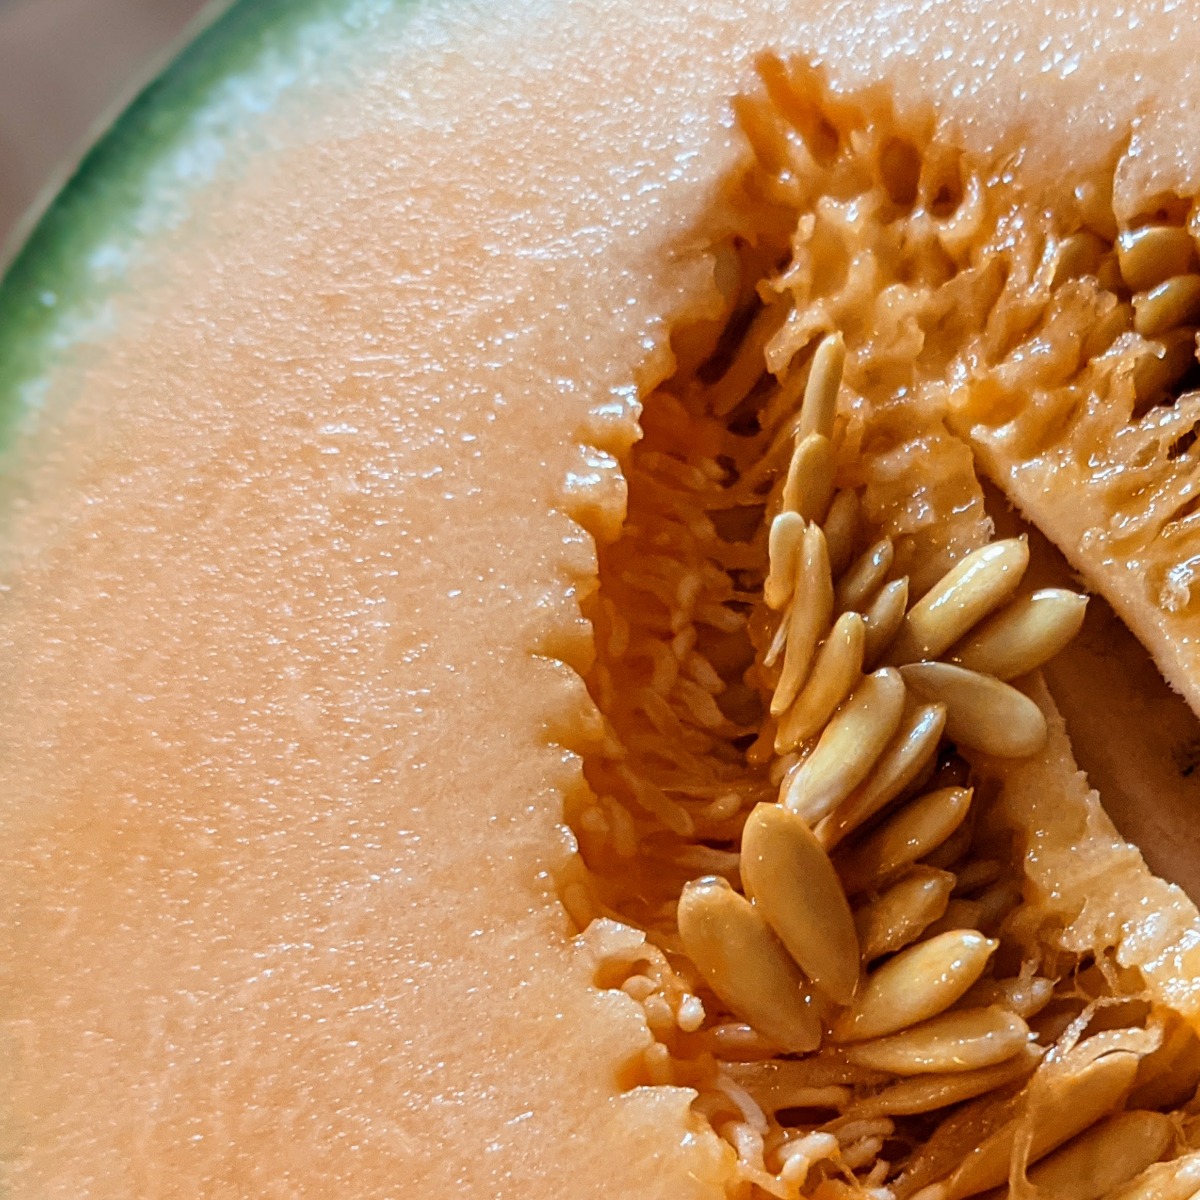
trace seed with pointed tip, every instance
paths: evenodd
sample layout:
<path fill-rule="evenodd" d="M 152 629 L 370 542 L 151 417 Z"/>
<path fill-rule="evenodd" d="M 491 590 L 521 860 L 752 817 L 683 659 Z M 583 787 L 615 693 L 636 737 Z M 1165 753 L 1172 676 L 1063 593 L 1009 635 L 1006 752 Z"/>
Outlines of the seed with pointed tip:
<path fill-rule="evenodd" d="M 678 926 L 684 950 L 718 997 L 738 1016 L 750 1023 L 758 1032 L 784 1050 L 802 1054 L 816 1049 L 821 1039 L 821 1022 L 805 977 L 759 911 L 720 877 L 709 877 L 687 884 L 678 905 Z"/>
<path fill-rule="evenodd" d="M 1104 1119 L 1035 1166 L 1029 1173 L 1029 1181 L 1040 1194 L 1059 1200 L 1099 1200 L 1131 1180 L 1164 1155 L 1175 1141 L 1175 1127 L 1170 1117 L 1163 1113 L 1148 1111 L 1125 1111 Z"/>
<path fill-rule="evenodd" d="M 1030 1040 L 1030 1031 L 1023 1020 L 1001 1006 L 951 1012 L 887 1037 L 851 1045 L 845 1052 L 849 1060 L 855 1064 L 899 1075 L 910 1075 L 970 1071 L 996 1065 L 1018 1053 Z"/>
<path fill-rule="evenodd" d="M 807 681 L 792 706 L 780 721 L 775 740 L 776 753 L 786 755 L 820 732 L 860 680 L 865 641 L 865 621 L 859 614 L 848 612 L 840 616 L 819 649 Z"/>
<path fill-rule="evenodd" d="M 939 1015 L 952 1005 L 976 982 L 999 943 L 974 931 L 961 930 L 943 934 L 905 949 L 886 962 L 867 978 L 851 1008 L 838 1017 L 833 1032 L 836 1041 L 858 1042 L 891 1034 Z"/>
<path fill-rule="evenodd" d="M 896 636 L 905 618 L 909 589 L 908 577 L 904 576 L 885 585 L 867 607 L 863 615 L 866 623 L 866 645 L 864 658 L 867 666 L 874 666 Z"/>
<path fill-rule="evenodd" d="M 1099 1120 L 1120 1102 L 1134 1081 L 1140 1056 L 1128 1051 L 1117 1051 L 1102 1056 L 1076 1070 L 1066 1059 L 1044 1065 L 1027 1086 L 1027 1098 L 1022 1112 L 970 1151 L 948 1181 L 948 1200 L 960 1200 L 1002 1184 L 1008 1179 L 1012 1153 L 1019 1132 L 1029 1129 L 1028 1162 L 1036 1162 Z"/>
<path fill-rule="evenodd" d="M 952 787 L 934 790 L 903 806 L 867 837 L 838 858 L 837 868 L 848 894 L 853 895 L 885 884 L 903 870 L 941 845 L 957 830 L 967 816 L 973 794 L 972 789 Z"/>
<path fill-rule="evenodd" d="M 861 610 L 884 582 L 894 560 L 894 547 L 890 538 L 884 537 L 872 545 L 855 560 L 839 580 L 835 592 L 835 603 L 840 611 Z"/>
<path fill-rule="evenodd" d="M 883 1116 L 904 1116 L 930 1112 L 985 1095 L 1027 1076 L 1035 1069 L 1042 1055 L 1041 1048 L 1032 1045 L 1024 1048 L 1005 1062 L 973 1071 L 926 1075 L 909 1077 L 851 1105 L 842 1113 L 846 1118 L 867 1119 Z"/>
<path fill-rule="evenodd" d="M 1033 671 L 1055 656 L 1075 637 L 1083 623 L 1088 597 L 1063 589 L 1049 588 L 1016 599 L 973 632 L 952 650 L 951 661 L 968 669 L 1006 681 Z"/>
<path fill-rule="evenodd" d="M 785 781 L 782 802 L 813 826 L 826 816 L 863 781 L 899 726 L 904 706 L 904 685 L 897 671 L 886 668 L 865 677 L 826 727 L 812 752 Z"/>
<path fill-rule="evenodd" d="M 764 599 L 769 608 L 778 611 L 784 608 L 792 595 L 805 524 L 804 520 L 798 513 L 786 511 L 777 515 L 772 522 L 769 533 L 768 546 L 769 570 L 764 586 Z"/>
<path fill-rule="evenodd" d="M 866 779 L 815 831 L 826 849 L 833 849 L 846 836 L 872 818 L 911 785 L 932 762 L 946 722 L 946 706 L 938 704 L 910 704 L 892 740 Z"/>
<path fill-rule="evenodd" d="M 798 441 L 790 461 L 782 496 L 782 510 L 798 512 L 806 521 L 824 521 L 833 494 L 833 482 L 835 465 L 833 447 L 829 438 L 817 433 L 810 433 Z"/>
<path fill-rule="evenodd" d="M 906 663 L 900 670 L 906 684 L 916 694 L 931 702 L 944 703 L 947 709 L 946 736 L 957 744 L 999 757 L 1026 757 L 1039 751 L 1045 743 L 1048 733 L 1045 717 L 1035 702 L 1013 687 L 992 677 L 945 662 Z"/>
<path fill-rule="evenodd" d="M 866 962 L 901 949 L 917 939 L 945 912 L 955 880 L 954 874 L 918 864 L 875 899 L 859 907 L 855 912 L 855 923 L 860 942 L 862 960 Z"/>
<path fill-rule="evenodd" d="M 890 651 L 891 661 L 901 663 L 937 658 L 981 620 L 1006 601 L 1018 587 L 1028 565 L 1029 553 L 1027 539 L 1020 537 L 993 542 L 969 554 L 957 564 L 911 608 Z"/>
<path fill-rule="evenodd" d="M 746 892 L 815 987 L 839 1005 L 849 1004 L 853 997 L 859 977 L 859 948 L 851 909 L 831 861 L 803 820 L 776 804 L 759 803 L 747 819 L 742 835 L 741 872 Z"/>
<path fill-rule="evenodd" d="M 838 392 L 840 387 L 846 355 L 844 339 L 840 331 L 824 337 L 814 354 L 801 407 L 799 437 L 815 432 L 827 437 L 832 437 Z"/>
<path fill-rule="evenodd" d="M 832 583 L 824 534 L 818 525 L 811 523 L 804 530 L 797 562 L 791 607 L 787 615 L 787 630 L 782 671 L 771 701 L 770 714 L 776 717 L 782 715 L 791 705 L 807 679 L 818 644 L 831 626 L 833 601 Z"/>

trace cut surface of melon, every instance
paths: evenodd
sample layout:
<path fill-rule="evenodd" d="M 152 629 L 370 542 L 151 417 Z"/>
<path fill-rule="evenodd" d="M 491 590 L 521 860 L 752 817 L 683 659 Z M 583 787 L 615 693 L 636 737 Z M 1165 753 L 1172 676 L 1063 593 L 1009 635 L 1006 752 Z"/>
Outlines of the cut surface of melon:
<path fill-rule="evenodd" d="M 724 1196 L 736 1155 L 691 1106 L 694 1092 L 647 1073 L 656 1053 L 643 1010 L 600 971 L 612 943 L 575 943 L 565 908 L 578 867 L 564 817 L 584 810 L 603 729 L 581 679 L 594 667 L 595 545 L 619 537 L 639 404 L 672 370 L 669 330 L 713 305 L 712 264 L 695 232 L 732 202 L 722 188 L 746 152 L 728 114 L 763 48 L 827 58 L 840 83 L 886 81 L 914 114 L 933 103 L 964 146 L 993 158 L 1025 149 L 1030 180 L 1115 154 L 1135 115 L 1153 100 L 1117 183 L 1117 210 L 1136 213 L 1147 195 L 1200 192 L 1192 61 L 1163 47 L 1198 43 L 1197 15 L 1153 9 L 1030 14 L 1020 6 L 948 5 L 918 21 L 893 7 L 797 6 L 765 5 L 242 4 L 120 125 L 50 214 L 0 292 L 0 397 L 13 424 L 0 529 L 0 796 L 0 1178 L 9 1196 L 394 1195 L 398 1186 L 432 1195 Z M 1175 896 L 1157 912 L 1163 995 L 1186 1010 L 1196 1001 L 1185 955 L 1162 959 L 1196 914 Z"/>

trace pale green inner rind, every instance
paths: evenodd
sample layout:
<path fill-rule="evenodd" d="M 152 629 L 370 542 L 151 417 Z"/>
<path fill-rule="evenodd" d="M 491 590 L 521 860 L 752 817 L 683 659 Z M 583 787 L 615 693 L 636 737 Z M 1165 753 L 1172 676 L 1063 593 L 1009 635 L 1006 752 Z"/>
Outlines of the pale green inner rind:
<path fill-rule="evenodd" d="M 170 227 L 186 217 L 190 194 L 212 179 L 233 140 L 246 135 L 283 92 L 310 81 L 336 54 L 338 33 L 358 39 L 385 14 L 405 6 L 406 0 L 239 0 L 199 34 L 162 75 L 149 84 L 88 153 L 42 217 L 0 281 L 0 445 L 7 445 L 24 413 L 38 404 L 40 386 L 58 359 L 73 344 L 103 335 L 104 306 L 121 288 L 126 266 L 154 231 Z"/>

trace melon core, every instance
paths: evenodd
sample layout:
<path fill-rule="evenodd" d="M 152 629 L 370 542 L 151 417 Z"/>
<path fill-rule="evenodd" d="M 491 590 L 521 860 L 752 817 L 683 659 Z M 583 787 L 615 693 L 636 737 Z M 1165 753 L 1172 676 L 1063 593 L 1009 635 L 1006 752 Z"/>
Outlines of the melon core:
<path fill-rule="evenodd" d="M 530 3 L 517 4 L 242 4 L 122 123 L 49 216 L 0 295 L 0 390 L 12 422 L 0 533 L 0 830 L 0 1183 L 6 1196 L 535 1196 L 722 1197 L 733 1155 L 694 1114 L 686 1088 L 627 1085 L 651 1039 L 641 1010 L 623 993 L 602 989 L 559 898 L 574 848 L 562 816 L 587 787 L 579 760 L 601 734 L 581 677 L 593 660 L 591 627 L 581 608 L 598 586 L 595 543 L 618 535 L 626 502 L 620 465 L 638 435 L 638 402 L 670 371 L 669 328 L 711 301 L 712 262 L 688 241 L 744 150 L 729 111 L 764 47 L 825 58 L 839 83 L 887 79 L 905 105 L 935 102 L 963 143 L 983 153 L 1024 150 L 1031 178 L 1111 155 L 1146 108 L 1116 201 L 1134 211 L 1147 195 L 1200 191 L 1200 132 L 1186 102 L 1195 87 L 1196 14 L 1114 6 L 1041 15 L 981 1 L 921 13 L 879 6 Z"/>

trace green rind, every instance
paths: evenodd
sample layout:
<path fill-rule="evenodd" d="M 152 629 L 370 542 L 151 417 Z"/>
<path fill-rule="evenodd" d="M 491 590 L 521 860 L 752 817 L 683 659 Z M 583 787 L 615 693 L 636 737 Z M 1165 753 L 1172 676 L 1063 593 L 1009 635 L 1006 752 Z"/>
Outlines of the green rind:
<path fill-rule="evenodd" d="M 189 187 L 198 185 L 178 170 L 171 173 L 170 188 L 155 183 L 154 174 L 191 139 L 201 134 L 216 155 L 247 123 L 246 97 L 239 102 L 229 84 L 241 80 L 278 92 L 305 78 L 297 38 L 314 18 L 329 17 L 344 22 L 350 9 L 394 7 L 386 3 L 364 6 L 329 0 L 238 0 L 204 27 L 161 75 L 148 85 L 92 148 L 42 216 L 0 281 L 0 447 L 8 444 L 25 408 L 37 403 L 37 385 L 75 334 L 102 310 L 105 299 L 120 285 L 119 272 L 107 272 L 93 260 L 100 248 L 118 246 L 129 251 L 154 228 L 178 218 Z"/>

